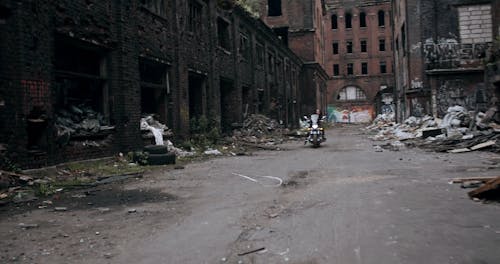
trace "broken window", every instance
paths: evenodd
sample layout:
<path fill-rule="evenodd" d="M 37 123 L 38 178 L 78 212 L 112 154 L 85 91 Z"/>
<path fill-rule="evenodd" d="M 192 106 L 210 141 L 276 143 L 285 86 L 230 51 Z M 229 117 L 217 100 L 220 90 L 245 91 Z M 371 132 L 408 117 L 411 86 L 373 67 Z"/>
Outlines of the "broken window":
<path fill-rule="evenodd" d="M 361 12 L 359 15 L 359 19 L 360 27 L 365 27 L 367 26 L 366 21 L 366 14 L 365 12 Z"/>
<path fill-rule="evenodd" d="M 333 75 L 335 76 L 339 76 L 340 72 L 339 74 L 339 66 L 338 64 L 334 64 L 333 67 Z"/>
<path fill-rule="evenodd" d="M 343 101 L 362 100 L 366 100 L 366 95 L 364 91 L 360 88 L 352 86 L 349 86 L 344 88 L 339 92 L 338 97 L 337 97 L 339 101 Z"/>
<path fill-rule="evenodd" d="M 345 25 L 346 29 L 351 29 L 352 27 L 352 15 L 350 13 L 346 13 L 345 16 Z"/>
<path fill-rule="evenodd" d="M 156 14 L 163 16 L 166 16 L 166 0 L 140 0 L 141 5 L 145 8 Z"/>
<path fill-rule="evenodd" d="M 202 16 L 202 6 L 198 3 L 194 1 L 189 1 L 188 4 L 189 13 L 188 14 L 188 21 L 187 25 L 188 27 L 188 31 L 193 32 L 200 32 L 201 30 L 202 22 L 201 24 Z"/>
<path fill-rule="evenodd" d="M 379 51 L 385 51 L 386 49 L 385 39 L 379 39 Z"/>
<path fill-rule="evenodd" d="M 380 73 L 387 73 L 387 68 L 386 63 L 385 61 L 381 61 L 380 64 Z"/>
<path fill-rule="evenodd" d="M 262 66 L 264 65 L 264 45 L 260 43 L 257 43 L 256 46 L 256 61 L 257 65 Z"/>
<path fill-rule="evenodd" d="M 251 54 L 250 45 L 249 39 L 247 34 L 244 32 L 240 32 L 239 55 L 240 54 L 242 58 L 246 60 L 250 59 Z"/>
<path fill-rule="evenodd" d="M 367 41 L 365 40 L 361 40 L 360 44 L 361 48 L 361 52 L 367 52 Z"/>
<path fill-rule="evenodd" d="M 71 139 L 78 140 L 85 139 L 91 136 L 95 138 L 96 134 L 105 134 L 113 128 L 108 126 L 112 121 L 110 118 L 110 103 L 108 95 L 107 80 L 107 68 L 104 52 L 97 47 L 89 44 L 62 37 L 56 37 L 55 42 L 55 56 L 54 60 L 55 74 L 55 83 L 54 87 L 55 101 L 54 108 L 56 115 L 56 120 L 55 125 L 58 137 L 56 140 L 60 145 L 65 145 Z"/>
<path fill-rule="evenodd" d="M 225 19 L 219 18 L 217 20 L 217 26 L 218 40 L 219 46 L 228 51 L 230 51 L 231 47 L 230 42 L 230 38 L 229 23 L 224 20 Z"/>
<path fill-rule="evenodd" d="M 403 56 L 406 56 L 406 38 L 405 25 L 403 22 L 403 25 L 401 27 L 401 43 L 403 52 Z"/>
<path fill-rule="evenodd" d="M 282 9 L 281 0 L 268 0 L 268 16 L 281 16 L 282 14 Z"/>
<path fill-rule="evenodd" d="M 353 70 L 354 71 L 353 67 L 353 63 L 348 63 L 347 66 L 347 75 L 352 75 L 354 74 Z"/>
<path fill-rule="evenodd" d="M 201 125 L 200 129 L 202 130 L 207 128 L 203 128 L 204 124 L 195 123 L 200 122 L 200 118 L 205 115 L 205 108 L 206 110 L 204 98 L 206 93 L 205 76 L 203 75 L 193 73 L 189 73 L 189 79 L 188 77 L 189 85 L 189 117 L 192 123 L 191 130 L 194 131 L 197 129 L 195 126 Z"/>
<path fill-rule="evenodd" d="M 346 44 L 347 52 L 348 53 L 352 53 L 353 51 L 353 45 L 352 41 L 347 41 L 347 46 Z"/>
<path fill-rule="evenodd" d="M 383 10 L 379 10 L 381 11 L 378 11 L 378 23 L 379 27 L 384 27 L 385 25 L 385 12 Z"/>
<path fill-rule="evenodd" d="M 278 28 L 273 28 L 273 30 L 274 32 L 281 41 L 285 46 L 288 46 L 288 27 L 282 27 Z"/>
<path fill-rule="evenodd" d="M 333 14 L 331 17 L 331 28 L 333 29 L 337 29 L 338 27 L 338 19 L 336 14 Z"/>
<path fill-rule="evenodd" d="M 361 69 L 362 69 L 361 73 L 364 75 L 368 74 L 368 64 L 366 62 L 362 62 L 364 63 L 361 63 Z"/>
<path fill-rule="evenodd" d="M 166 64 L 160 63 L 149 59 L 141 58 L 139 62 L 140 83 L 141 91 L 141 113 L 143 116 L 154 115 L 156 120 L 160 121 L 162 123 L 166 124 L 168 119 L 167 112 L 168 114 L 168 108 L 167 97 L 170 92 L 169 78 Z"/>
<path fill-rule="evenodd" d="M 339 46 L 338 42 L 334 42 L 332 46 L 333 50 L 333 54 L 338 54 L 339 52 Z"/>
<path fill-rule="evenodd" d="M 275 73 L 274 72 L 274 66 L 275 68 L 274 59 L 274 54 L 270 53 L 268 53 L 268 72 L 271 74 Z"/>

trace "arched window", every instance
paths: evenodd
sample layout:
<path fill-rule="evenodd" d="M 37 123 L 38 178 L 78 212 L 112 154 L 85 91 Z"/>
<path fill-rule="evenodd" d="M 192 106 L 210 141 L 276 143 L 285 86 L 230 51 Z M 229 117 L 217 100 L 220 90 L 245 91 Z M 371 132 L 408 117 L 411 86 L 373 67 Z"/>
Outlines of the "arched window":
<path fill-rule="evenodd" d="M 361 12 L 359 16 L 359 19 L 360 27 L 364 27 L 368 26 L 366 24 L 366 14 L 365 12 Z"/>
<path fill-rule="evenodd" d="M 334 13 L 331 17 L 331 28 L 333 29 L 337 29 L 338 27 L 337 15 L 335 14 Z"/>
<path fill-rule="evenodd" d="M 383 10 L 380 10 L 378 13 L 378 24 L 380 27 L 385 26 L 385 14 Z"/>
<path fill-rule="evenodd" d="M 337 99 L 340 101 L 344 101 L 363 100 L 367 100 L 366 95 L 364 91 L 360 88 L 353 86 L 347 86 L 340 91 Z"/>
<path fill-rule="evenodd" d="M 345 24 L 346 28 L 352 28 L 352 15 L 350 13 L 346 13 L 345 16 Z"/>

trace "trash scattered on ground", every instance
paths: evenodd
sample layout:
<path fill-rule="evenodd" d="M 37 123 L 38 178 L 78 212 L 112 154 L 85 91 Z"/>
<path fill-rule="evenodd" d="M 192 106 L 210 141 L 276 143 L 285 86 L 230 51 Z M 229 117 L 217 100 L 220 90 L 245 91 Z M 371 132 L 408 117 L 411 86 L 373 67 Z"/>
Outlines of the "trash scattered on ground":
<path fill-rule="evenodd" d="M 485 118 L 485 114 L 480 112 L 476 114 L 460 106 L 451 106 L 442 120 L 427 116 L 419 118 L 411 116 L 402 123 L 395 123 L 393 114 L 379 115 L 370 126 L 366 127 L 366 130 L 378 132 L 369 138 L 375 141 L 389 141 L 400 142 L 407 146 L 424 148 L 438 152 L 461 153 L 479 150 L 488 150 L 494 152 L 500 152 L 500 124 L 493 123 L 491 118 Z"/>
<path fill-rule="evenodd" d="M 67 207 L 56 207 L 55 206 L 54 211 L 59 212 L 64 212 L 68 210 Z"/>
<path fill-rule="evenodd" d="M 223 153 L 216 149 L 209 149 L 203 152 L 205 153 L 203 154 L 208 155 L 222 155 Z"/>
<path fill-rule="evenodd" d="M 283 180 L 281 178 L 273 176 L 257 176 L 251 177 L 244 175 L 236 173 L 232 173 L 232 174 L 243 178 L 253 182 L 258 183 L 264 186 L 265 187 L 278 187 L 282 185 L 283 184 Z M 274 184 L 266 184 L 263 180 L 259 180 L 255 179 L 256 178 L 259 178 L 271 180 L 271 182 L 278 182 Z"/>

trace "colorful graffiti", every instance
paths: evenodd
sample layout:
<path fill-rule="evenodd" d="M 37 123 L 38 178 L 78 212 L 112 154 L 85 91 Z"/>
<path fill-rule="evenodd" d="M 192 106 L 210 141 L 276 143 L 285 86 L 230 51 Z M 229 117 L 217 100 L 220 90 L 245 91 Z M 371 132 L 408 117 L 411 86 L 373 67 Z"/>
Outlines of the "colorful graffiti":
<path fill-rule="evenodd" d="M 372 121 L 374 110 L 372 106 L 362 106 L 342 107 L 338 107 L 333 105 L 329 105 L 327 110 L 328 112 L 328 118 L 329 122 L 336 123 L 368 123 Z"/>

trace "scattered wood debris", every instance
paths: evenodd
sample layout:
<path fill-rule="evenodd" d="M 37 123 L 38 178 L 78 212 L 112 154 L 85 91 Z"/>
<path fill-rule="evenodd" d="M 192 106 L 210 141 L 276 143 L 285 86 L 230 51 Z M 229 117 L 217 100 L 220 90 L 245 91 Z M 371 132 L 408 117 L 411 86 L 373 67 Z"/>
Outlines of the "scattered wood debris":
<path fill-rule="evenodd" d="M 468 194 L 471 199 L 477 198 L 478 199 L 489 199 L 496 200 L 500 198 L 500 177 L 495 177 L 497 178 L 487 181 L 485 184 L 478 188 L 468 193 Z"/>

